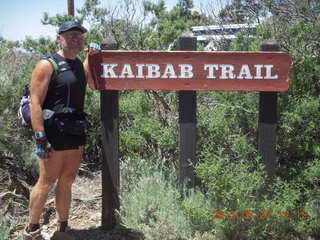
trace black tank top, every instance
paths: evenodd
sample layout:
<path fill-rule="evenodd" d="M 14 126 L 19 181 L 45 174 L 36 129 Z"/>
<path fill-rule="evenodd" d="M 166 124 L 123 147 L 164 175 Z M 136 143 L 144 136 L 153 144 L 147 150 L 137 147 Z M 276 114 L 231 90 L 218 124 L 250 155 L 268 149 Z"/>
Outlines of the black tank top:
<path fill-rule="evenodd" d="M 86 83 L 84 70 L 82 62 L 78 58 L 74 59 L 68 59 L 63 57 L 56 53 L 50 57 L 54 58 L 57 63 L 61 63 L 61 61 L 65 61 L 71 69 L 71 71 L 60 72 L 58 75 L 53 74 L 51 78 L 47 93 L 46 98 L 43 105 L 43 109 L 50 109 L 56 111 L 64 107 L 68 107 L 83 111 L 84 105 L 86 87 Z"/>

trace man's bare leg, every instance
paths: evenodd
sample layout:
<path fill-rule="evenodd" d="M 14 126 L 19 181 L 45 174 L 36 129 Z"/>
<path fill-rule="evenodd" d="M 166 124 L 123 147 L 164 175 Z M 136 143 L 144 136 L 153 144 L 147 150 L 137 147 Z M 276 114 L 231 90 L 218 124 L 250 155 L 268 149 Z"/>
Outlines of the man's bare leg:
<path fill-rule="evenodd" d="M 56 189 L 56 203 L 57 217 L 59 222 L 66 222 L 68 221 L 71 199 L 72 185 L 75 179 L 79 169 L 82 158 L 83 151 L 83 147 L 78 148 L 80 149 L 63 151 L 61 152 L 63 159 L 63 166 L 60 174 L 58 178 Z"/>
<path fill-rule="evenodd" d="M 38 159 L 39 167 L 39 178 L 36 184 L 31 191 L 29 207 L 29 224 L 39 224 L 40 219 L 44 206 L 46 202 L 49 191 L 51 190 L 54 184 L 60 173 L 63 166 L 63 161 L 55 151 L 50 151 L 48 159 Z"/>

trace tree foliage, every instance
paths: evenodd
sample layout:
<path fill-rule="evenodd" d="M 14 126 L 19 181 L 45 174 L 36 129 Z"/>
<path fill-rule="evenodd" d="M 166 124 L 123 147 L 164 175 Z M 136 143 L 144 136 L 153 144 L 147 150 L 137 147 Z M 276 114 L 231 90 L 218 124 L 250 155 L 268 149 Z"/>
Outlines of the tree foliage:
<path fill-rule="evenodd" d="M 284 0 L 282 1 L 278 1 L 277 4 L 272 4 L 268 3 L 267 5 L 273 14 L 268 24 L 268 30 L 263 33 L 270 37 L 272 36 L 279 41 L 283 49 L 291 54 L 293 62 L 292 67 L 292 82 L 291 93 L 297 96 L 303 96 L 311 94 L 315 96 L 319 96 L 320 86 L 319 77 L 320 71 L 319 67 L 320 59 L 320 45 L 319 41 L 320 33 L 319 19 L 320 13 L 320 1 L 310 1 L 304 0 L 300 1 L 296 0 L 294 1 Z"/>
<path fill-rule="evenodd" d="M 266 9 L 265 5 L 262 4 L 262 1 L 256 0 L 232 0 L 230 3 L 226 4 L 226 5 L 219 13 L 217 18 L 217 22 L 221 24 L 237 24 L 250 23 L 255 22 L 260 23 L 262 19 L 266 16 Z"/>

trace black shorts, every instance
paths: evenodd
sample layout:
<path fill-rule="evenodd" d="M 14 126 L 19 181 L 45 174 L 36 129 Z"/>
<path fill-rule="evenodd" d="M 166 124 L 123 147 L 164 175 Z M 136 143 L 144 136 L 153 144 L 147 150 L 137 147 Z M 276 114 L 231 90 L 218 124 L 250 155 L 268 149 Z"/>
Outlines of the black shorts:
<path fill-rule="evenodd" d="M 51 146 L 54 150 L 65 150 L 78 149 L 80 146 L 85 145 L 86 141 L 86 136 L 85 134 L 79 135 L 72 135 L 64 133 L 61 132 L 54 123 L 47 126 L 45 124 L 45 130 L 47 138 Z"/>

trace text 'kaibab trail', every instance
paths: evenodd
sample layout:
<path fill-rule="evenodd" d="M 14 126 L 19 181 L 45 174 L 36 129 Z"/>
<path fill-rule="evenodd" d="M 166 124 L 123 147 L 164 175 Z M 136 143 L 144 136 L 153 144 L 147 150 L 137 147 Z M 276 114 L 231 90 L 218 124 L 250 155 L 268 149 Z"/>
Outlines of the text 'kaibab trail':
<path fill-rule="evenodd" d="M 102 63 L 103 71 L 101 78 L 113 78 L 124 79 L 128 78 L 147 79 L 157 78 L 166 79 L 171 78 L 169 79 L 194 78 L 193 65 L 189 64 L 137 64 L 134 65 L 128 64 L 119 65 L 115 63 Z M 249 64 L 245 64 L 241 65 L 240 69 L 236 69 L 235 65 L 229 64 L 204 64 L 203 70 L 206 72 L 206 79 L 274 79 L 278 79 L 278 75 L 272 75 L 273 65 L 259 65 L 249 66 Z"/>
<path fill-rule="evenodd" d="M 155 51 L 103 51 L 89 56 L 89 63 L 92 77 L 89 81 L 89 86 L 94 89 L 102 90 L 106 89 L 113 90 L 147 89 L 162 90 L 213 90 L 236 91 L 287 91 L 289 86 L 289 77 L 290 57 L 287 53 L 281 52 L 208 52 L 186 51 L 167 52 Z"/>

